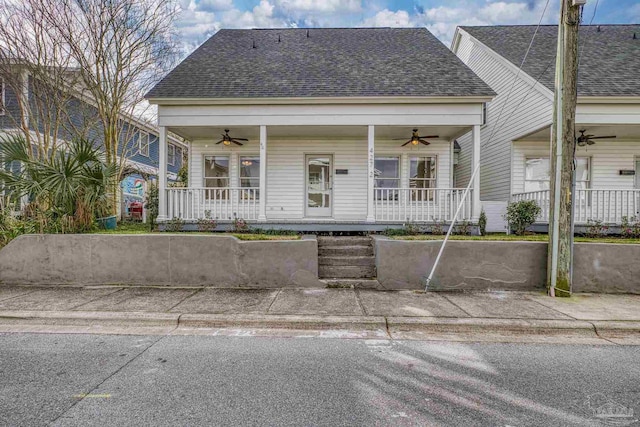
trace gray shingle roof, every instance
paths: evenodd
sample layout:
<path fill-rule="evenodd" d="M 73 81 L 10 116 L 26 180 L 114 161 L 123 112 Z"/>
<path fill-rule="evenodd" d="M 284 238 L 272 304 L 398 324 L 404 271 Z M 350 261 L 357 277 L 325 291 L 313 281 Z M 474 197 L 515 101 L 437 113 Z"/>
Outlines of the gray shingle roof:
<path fill-rule="evenodd" d="M 174 69 L 145 96 L 149 98 L 253 98 L 286 97 L 421 96 L 493 96 L 494 92 L 445 46 L 426 29 L 356 28 L 330 29 L 288 29 L 220 30 Z"/>
<path fill-rule="evenodd" d="M 579 37 L 579 50 L 581 54 L 578 84 L 578 96 L 640 96 L 640 25 L 615 25 L 585 26 L 581 27 Z M 462 29 L 517 66 L 521 63 L 535 30 L 535 26 L 506 26 L 472 27 L 463 26 Z M 557 34 L 557 26 L 541 26 L 523 68 L 525 72 L 535 79 L 540 77 L 540 82 L 550 89 L 554 90 L 555 61 Z M 637 39 L 633 38 L 635 32 Z"/>

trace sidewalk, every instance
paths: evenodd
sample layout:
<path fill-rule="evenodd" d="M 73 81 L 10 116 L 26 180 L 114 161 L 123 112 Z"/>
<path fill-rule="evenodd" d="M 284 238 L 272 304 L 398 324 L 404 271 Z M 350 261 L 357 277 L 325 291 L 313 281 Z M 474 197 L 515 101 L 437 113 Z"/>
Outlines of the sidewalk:
<path fill-rule="evenodd" d="M 581 294 L 568 299 L 552 299 L 541 293 L 504 292 L 482 293 L 426 293 L 410 291 L 380 291 L 345 289 L 263 289 L 167 288 L 107 286 L 67 287 L 0 286 L 0 332 L 69 332 L 73 333 L 194 334 L 279 336 L 322 336 L 391 339 L 460 340 L 468 341 L 580 343 L 585 344 L 640 344 L 640 295 L 607 295 Z"/>

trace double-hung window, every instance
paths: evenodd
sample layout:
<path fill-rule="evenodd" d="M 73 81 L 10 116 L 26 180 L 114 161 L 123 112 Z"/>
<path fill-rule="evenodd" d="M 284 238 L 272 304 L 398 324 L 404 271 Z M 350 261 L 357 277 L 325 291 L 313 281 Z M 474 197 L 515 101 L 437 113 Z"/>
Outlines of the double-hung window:
<path fill-rule="evenodd" d="M 411 191 L 411 201 L 432 201 L 434 198 L 434 191 L 431 189 L 436 189 L 437 181 L 436 157 L 430 156 L 421 156 L 419 157 L 413 157 L 410 159 L 409 176 L 409 184 Z"/>
<path fill-rule="evenodd" d="M 168 160 L 167 161 L 169 165 L 174 166 L 175 166 L 176 162 L 176 146 L 172 144 L 168 144 L 168 149 L 167 156 Z"/>
<path fill-rule="evenodd" d="M 239 167 L 240 187 L 243 188 L 242 194 L 242 198 L 251 200 L 259 198 L 260 176 L 260 160 L 259 156 L 240 156 L 239 161 Z"/>
<path fill-rule="evenodd" d="M 527 158 L 525 162 L 525 173 L 524 192 L 530 192 L 548 190 L 550 187 L 550 159 L 546 158 Z M 590 158 L 586 157 L 576 157 L 576 189 L 588 189 L 590 186 Z"/>
<path fill-rule="evenodd" d="M 214 190 L 205 190 L 206 198 L 227 199 L 229 195 L 228 193 L 229 181 L 229 156 L 204 156 L 204 164 L 203 183 L 205 188 Z M 214 192 L 218 197 L 213 197 Z"/>
<path fill-rule="evenodd" d="M 398 200 L 398 195 L 400 184 L 400 163 L 398 157 L 375 157 L 374 164 L 374 178 L 375 176 L 374 186 L 377 190 L 375 192 L 375 200 Z"/>
<path fill-rule="evenodd" d="M 142 131 L 138 131 L 138 153 L 143 156 L 148 157 L 149 157 L 149 148 L 150 144 L 149 141 L 150 137 L 148 132 Z"/>

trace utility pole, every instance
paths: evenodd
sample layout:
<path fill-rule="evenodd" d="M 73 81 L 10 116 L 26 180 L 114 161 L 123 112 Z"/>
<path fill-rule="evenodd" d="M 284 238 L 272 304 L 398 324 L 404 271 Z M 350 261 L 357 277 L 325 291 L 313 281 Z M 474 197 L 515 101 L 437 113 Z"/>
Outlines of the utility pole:
<path fill-rule="evenodd" d="M 578 35 L 580 20 L 581 6 L 587 1 L 581 0 L 561 0 L 560 22 L 558 32 L 558 48 L 556 60 L 556 76 L 554 116 L 551 139 L 551 162 L 550 199 L 552 203 L 550 215 L 549 230 L 548 272 L 547 279 L 550 296 L 566 297 L 571 296 L 573 251 L 573 199 L 574 163 L 576 143 L 575 132 L 575 120 L 577 96 L 578 54 Z"/>

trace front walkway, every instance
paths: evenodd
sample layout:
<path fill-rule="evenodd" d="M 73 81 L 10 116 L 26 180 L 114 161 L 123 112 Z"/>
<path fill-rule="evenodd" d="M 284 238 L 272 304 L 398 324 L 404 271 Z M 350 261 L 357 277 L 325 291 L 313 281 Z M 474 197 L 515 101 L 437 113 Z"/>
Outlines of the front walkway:
<path fill-rule="evenodd" d="M 158 327 L 158 333 L 196 333 L 274 335 L 273 331 L 308 331 L 321 331 L 320 335 L 366 338 L 438 339 L 476 341 L 575 342 L 601 344 L 640 344 L 640 295 L 607 295 L 581 294 L 568 299 L 553 299 L 541 293 L 500 292 L 486 293 L 426 293 L 411 291 L 379 291 L 344 289 L 265 289 L 165 288 L 108 286 L 67 287 L 0 286 L 0 332 L 74 332 L 137 333 L 145 327 Z M 58 325 L 56 330 L 45 329 Z"/>

